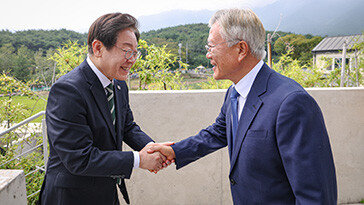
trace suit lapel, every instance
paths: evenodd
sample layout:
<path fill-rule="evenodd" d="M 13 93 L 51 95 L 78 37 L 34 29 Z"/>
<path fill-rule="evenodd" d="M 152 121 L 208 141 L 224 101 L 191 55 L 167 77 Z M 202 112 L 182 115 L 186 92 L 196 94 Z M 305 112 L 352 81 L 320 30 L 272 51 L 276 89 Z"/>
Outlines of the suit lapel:
<path fill-rule="evenodd" d="M 235 164 L 238 157 L 247 132 L 254 118 L 258 114 L 260 107 L 264 104 L 260 97 L 262 95 L 266 92 L 267 88 L 267 84 L 269 77 L 271 73 L 271 69 L 264 63 L 256 78 L 248 95 L 238 125 L 237 136 L 233 145 L 231 161 L 230 172 L 233 170 Z"/>
<path fill-rule="evenodd" d="M 239 123 L 237 132 L 237 136 L 234 143 L 233 144 L 233 149 L 231 161 L 231 171 L 233 167 L 240 152 L 240 149 L 245 138 L 246 134 L 247 131 L 250 126 L 252 121 L 256 115 L 263 102 L 256 96 L 253 97 L 247 98 L 247 100 L 244 106 Z"/>
<path fill-rule="evenodd" d="M 120 128 L 120 120 L 121 114 L 122 116 L 121 110 L 123 106 L 123 101 L 122 103 L 123 97 L 122 99 L 123 93 L 121 93 L 123 88 L 121 84 L 116 80 L 114 80 L 114 84 L 115 86 L 114 91 L 115 95 L 115 105 L 116 121 L 115 126 L 117 131 L 116 132 L 116 137 L 117 149 L 120 150 L 122 149 L 122 143 L 121 145 L 122 140 L 122 136 L 121 132 L 124 130 L 121 126 Z"/>
<path fill-rule="evenodd" d="M 230 89 L 228 91 L 227 103 L 226 120 L 226 132 L 228 147 L 230 160 L 232 156 L 231 138 L 232 140 L 232 127 L 231 129 L 232 124 L 232 120 L 231 105 L 230 95 L 231 91 L 231 86 Z"/>
<path fill-rule="evenodd" d="M 116 140 L 116 135 L 114 126 L 112 123 L 112 118 L 109 107 L 108 106 L 107 98 L 105 92 L 105 91 L 100 81 L 96 75 L 89 66 L 85 60 L 81 65 L 85 64 L 84 65 L 83 67 L 84 67 L 83 71 L 87 80 L 90 85 L 90 91 L 92 94 L 97 105 L 97 106 L 102 114 L 103 117 L 115 142 L 117 145 Z"/>
<path fill-rule="evenodd" d="M 91 91 L 93 95 L 97 105 L 100 110 L 101 114 L 102 112 L 103 117 L 106 122 L 110 132 L 111 132 L 113 138 L 114 138 L 116 144 L 116 137 L 115 128 L 112 122 L 112 118 L 105 93 L 104 89 L 101 86 L 101 90 L 98 85 L 91 85 L 90 87 L 90 91 Z"/>

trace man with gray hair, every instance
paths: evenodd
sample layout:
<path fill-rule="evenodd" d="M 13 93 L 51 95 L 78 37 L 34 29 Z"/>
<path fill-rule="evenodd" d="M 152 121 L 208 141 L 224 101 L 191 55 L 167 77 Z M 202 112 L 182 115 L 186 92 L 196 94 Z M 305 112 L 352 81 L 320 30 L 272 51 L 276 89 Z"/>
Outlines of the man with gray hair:
<path fill-rule="evenodd" d="M 155 145 L 150 147 L 149 152 L 159 151 L 170 160 L 174 159 L 178 169 L 202 157 L 223 147 L 228 146 L 230 161 L 230 170 L 229 177 L 234 204 L 337 204 L 337 190 L 335 170 L 329 139 L 321 111 L 314 99 L 297 83 L 293 80 L 281 75 L 270 68 L 262 61 L 265 56 L 265 30 L 259 19 L 251 10 L 239 9 L 218 10 L 211 19 L 206 58 L 210 59 L 214 71 L 213 78 L 218 79 L 229 79 L 234 83 L 227 91 L 220 113 L 212 125 L 202 130 L 196 135 L 183 140 L 171 146 Z"/>

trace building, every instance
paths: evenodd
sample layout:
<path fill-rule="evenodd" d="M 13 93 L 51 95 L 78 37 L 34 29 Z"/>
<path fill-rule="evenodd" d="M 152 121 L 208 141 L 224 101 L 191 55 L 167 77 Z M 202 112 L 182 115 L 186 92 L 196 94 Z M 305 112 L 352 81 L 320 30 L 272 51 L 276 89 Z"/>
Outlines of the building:
<path fill-rule="evenodd" d="M 326 67 L 327 70 L 330 71 L 334 70 L 336 68 L 341 68 L 343 55 L 342 53 L 344 44 L 346 42 L 347 55 L 346 56 L 346 65 L 349 65 L 349 69 L 355 67 L 356 60 L 358 60 L 357 56 L 357 52 L 352 48 L 354 44 L 358 43 L 363 42 L 364 36 L 360 34 L 356 35 L 341 36 L 331 37 L 326 37 L 311 51 L 313 55 L 313 63 L 315 67 L 321 68 Z M 332 63 L 325 64 L 328 59 Z"/>

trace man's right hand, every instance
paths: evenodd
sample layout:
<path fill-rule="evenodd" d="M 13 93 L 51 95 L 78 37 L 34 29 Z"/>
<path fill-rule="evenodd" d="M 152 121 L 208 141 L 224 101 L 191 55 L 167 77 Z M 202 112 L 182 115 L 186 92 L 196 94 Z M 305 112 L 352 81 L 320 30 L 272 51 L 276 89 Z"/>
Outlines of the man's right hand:
<path fill-rule="evenodd" d="M 158 171 L 162 169 L 163 168 L 163 164 L 167 159 L 164 155 L 159 152 L 149 153 L 148 154 L 147 149 L 148 151 L 150 146 L 146 146 L 139 152 L 140 160 L 139 167 L 143 169 L 153 170 Z"/>

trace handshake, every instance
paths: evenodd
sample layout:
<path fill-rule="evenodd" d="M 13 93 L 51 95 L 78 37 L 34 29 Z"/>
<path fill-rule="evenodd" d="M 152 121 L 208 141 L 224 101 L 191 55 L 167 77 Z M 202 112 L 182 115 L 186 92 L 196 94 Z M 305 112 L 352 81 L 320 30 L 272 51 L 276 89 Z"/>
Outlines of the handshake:
<path fill-rule="evenodd" d="M 159 171 L 164 168 L 168 166 L 175 161 L 175 155 L 174 151 L 171 146 L 171 145 L 175 144 L 172 142 L 167 142 L 163 143 L 152 143 L 147 145 L 139 152 L 140 160 L 139 167 L 143 169 L 147 169 L 151 172 L 157 173 Z"/>

